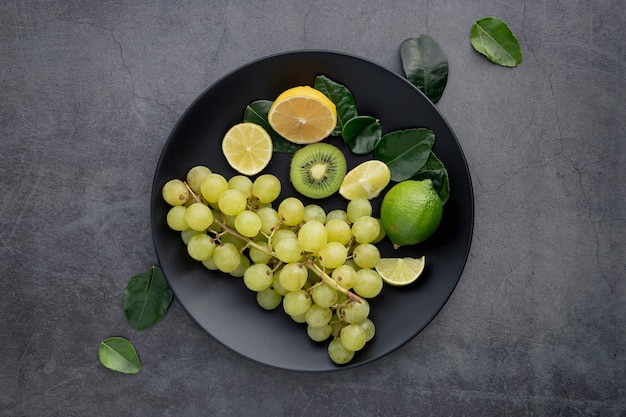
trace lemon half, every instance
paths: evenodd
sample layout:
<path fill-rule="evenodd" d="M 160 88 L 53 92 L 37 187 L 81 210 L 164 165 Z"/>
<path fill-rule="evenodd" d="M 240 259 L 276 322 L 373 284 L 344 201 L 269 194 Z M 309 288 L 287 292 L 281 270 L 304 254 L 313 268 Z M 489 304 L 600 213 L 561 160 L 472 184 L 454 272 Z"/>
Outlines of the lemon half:
<path fill-rule="evenodd" d="M 300 144 L 308 144 L 318 142 L 329 136 L 335 128 L 337 123 L 337 113 L 335 104 L 320 91 L 308 86 L 297 86 L 289 89 L 280 94 L 273 103 L 268 113 L 268 121 L 271 127 L 280 135 L 289 141 Z"/>

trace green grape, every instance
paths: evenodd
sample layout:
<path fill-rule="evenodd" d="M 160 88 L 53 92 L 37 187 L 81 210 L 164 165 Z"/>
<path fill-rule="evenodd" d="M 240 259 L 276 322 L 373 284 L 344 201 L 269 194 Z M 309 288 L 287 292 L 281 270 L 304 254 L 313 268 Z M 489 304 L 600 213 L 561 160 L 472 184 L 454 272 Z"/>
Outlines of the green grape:
<path fill-rule="evenodd" d="M 211 257 L 207 259 L 202 261 L 203 266 L 210 270 L 214 271 L 218 270 L 218 268 L 215 263 L 213 256 L 211 256 Z"/>
<path fill-rule="evenodd" d="M 337 303 L 338 305 L 343 303 L 347 301 L 348 301 L 349 298 L 348 295 L 340 292 L 338 292 L 338 298 Z"/>
<path fill-rule="evenodd" d="M 247 205 L 247 200 L 245 196 L 241 191 L 234 189 L 228 189 L 221 194 L 218 200 L 218 205 L 220 210 L 226 215 L 231 216 L 235 216 L 245 210 Z"/>
<path fill-rule="evenodd" d="M 372 212 L 372 206 L 369 200 L 365 198 L 359 198 L 349 201 L 346 209 L 348 220 L 353 223 L 359 218 L 365 216 L 371 216 Z"/>
<path fill-rule="evenodd" d="M 327 238 L 328 242 L 338 242 L 344 245 L 347 245 L 352 237 L 352 233 L 351 228 L 349 224 L 343 220 L 336 218 L 326 222 L 325 227 L 327 234 Z"/>
<path fill-rule="evenodd" d="M 274 270 L 272 287 L 279 295 L 283 296 L 286 295 L 289 291 L 283 287 L 281 283 L 279 278 L 282 271 L 282 268 L 280 268 L 275 271 Z"/>
<path fill-rule="evenodd" d="M 280 195 L 281 189 L 281 184 L 279 179 L 275 176 L 271 174 L 263 174 L 255 179 L 253 183 L 251 192 L 253 196 L 257 198 L 261 203 L 266 204 L 273 202 Z"/>
<path fill-rule="evenodd" d="M 378 272 L 372 269 L 361 269 L 356 274 L 356 278 L 352 289 L 360 296 L 366 298 L 372 298 L 377 296 L 381 291 L 383 287 L 383 281 Z"/>
<path fill-rule="evenodd" d="M 379 235 L 380 230 L 380 226 L 377 220 L 370 216 L 364 216 L 357 219 L 352 225 L 351 231 L 354 236 L 357 242 L 362 244 L 366 243 L 370 243 L 374 241 Z"/>
<path fill-rule="evenodd" d="M 244 255 L 240 255 L 240 262 L 238 266 L 232 271 L 230 273 L 231 276 L 239 278 L 244 276 L 245 271 L 249 268 L 251 263 L 249 259 Z"/>
<path fill-rule="evenodd" d="M 347 349 L 344 347 L 339 338 L 336 338 L 331 341 L 328 346 L 328 354 L 330 359 L 335 363 L 340 365 L 345 364 L 352 360 L 354 356 L 355 352 Z"/>
<path fill-rule="evenodd" d="M 312 341 L 321 342 L 328 339 L 331 335 L 332 331 L 332 327 L 330 324 L 326 324 L 326 325 L 318 327 L 313 327 L 309 325 L 307 327 L 307 334 Z"/>
<path fill-rule="evenodd" d="M 283 308 L 286 314 L 290 316 L 295 316 L 304 315 L 309 308 L 312 304 L 312 301 L 305 290 L 299 290 L 288 292 L 283 298 Z"/>
<path fill-rule="evenodd" d="M 352 258 L 348 258 L 344 264 L 344 265 L 349 266 L 355 270 L 356 271 L 357 271 L 361 269 Z"/>
<path fill-rule="evenodd" d="M 322 284 L 313 288 L 311 292 L 311 296 L 314 303 L 321 307 L 330 307 L 334 305 L 338 299 L 338 295 L 337 291 L 326 284 Z"/>
<path fill-rule="evenodd" d="M 353 251 L 353 259 L 358 266 L 366 269 L 370 269 L 374 268 L 380 259 L 380 252 L 376 246 L 368 243 L 369 244 L 361 244 L 356 246 Z"/>
<path fill-rule="evenodd" d="M 375 326 L 373 322 L 368 318 L 367 318 L 357 324 L 363 329 L 366 336 L 366 342 L 370 341 L 374 336 L 375 334 Z"/>
<path fill-rule="evenodd" d="M 337 315 L 338 314 L 333 314 L 333 316 L 331 319 L 330 323 L 332 330 L 331 335 L 335 338 L 339 339 L 341 329 L 343 326 L 341 321 Z"/>
<path fill-rule="evenodd" d="M 247 199 L 252 198 L 252 186 L 253 184 L 251 179 L 243 175 L 235 175 L 227 181 L 229 189 L 235 189 L 241 191 Z"/>
<path fill-rule="evenodd" d="M 299 263 L 289 263 L 284 265 L 280 273 L 279 280 L 281 284 L 286 290 L 291 291 L 295 291 L 299 290 L 303 288 L 307 280 L 308 274 L 306 267 Z"/>
<path fill-rule="evenodd" d="M 282 296 L 275 291 L 273 288 L 268 288 L 258 292 L 257 291 L 256 298 L 257 303 L 264 309 L 267 310 L 273 310 L 277 308 L 281 304 L 282 300 Z"/>
<path fill-rule="evenodd" d="M 332 210 L 328 213 L 327 214 L 326 219 L 326 223 L 334 219 L 337 219 L 345 221 L 346 223 L 350 223 L 349 222 L 346 211 L 339 209 L 334 209 L 336 210 Z"/>
<path fill-rule="evenodd" d="M 327 307 L 321 307 L 315 304 L 312 304 L 305 314 L 305 319 L 308 325 L 312 327 L 319 327 L 323 326 L 328 325 L 331 319 L 333 314 L 331 309 Z"/>
<path fill-rule="evenodd" d="M 341 343 L 347 350 L 352 351 L 356 351 L 361 350 L 365 346 L 366 340 L 366 336 L 364 331 L 362 327 L 357 324 L 350 324 L 342 328 L 339 339 Z"/>
<path fill-rule="evenodd" d="M 212 238 L 208 235 L 203 233 L 198 233 L 190 238 L 189 242 L 187 246 L 187 250 L 190 256 L 194 259 L 199 261 L 203 261 L 208 259 L 212 256 L 215 249 L 216 245 Z"/>
<path fill-rule="evenodd" d="M 369 303 L 365 300 L 361 303 L 352 301 L 340 307 L 338 313 L 343 320 L 347 323 L 358 323 L 368 318 L 370 312 L 370 308 Z"/>
<path fill-rule="evenodd" d="M 276 247 L 280 241 L 288 239 L 293 239 L 297 241 L 297 236 L 295 232 L 289 229 L 279 229 L 274 232 L 274 233 L 271 238 L 271 243 L 273 247 Z"/>
<path fill-rule="evenodd" d="M 305 315 L 306 314 L 300 314 L 298 315 L 291 315 L 290 318 L 297 323 L 299 323 L 301 324 L 306 322 Z"/>
<path fill-rule="evenodd" d="M 169 205 L 174 206 L 180 206 L 186 203 L 190 197 L 189 191 L 185 185 L 184 182 L 178 179 L 173 179 L 165 183 L 162 189 L 162 197 Z"/>
<path fill-rule="evenodd" d="M 226 273 L 229 273 L 235 270 L 239 265 L 241 261 L 241 255 L 239 251 L 236 246 L 231 243 L 224 243 L 216 247 L 214 251 L 213 257 L 216 265 L 219 270 Z"/>
<path fill-rule="evenodd" d="M 300 261 L 302 257 L 302 250 L 298 243 L 298 239 L 283 239 L 278 242 L 274 247 L 274 252 L 277 258 L 281 261 L 285 263 L 289 263 L 296 262 Z"/>
<path fill-rule="evenodd" d="M 235 225 L 236 215 L 227 215 L 223 213 L 222 212 L 221 216 L 223 219 L 223 223 L 225 223 L 227 227 L 232 228 L 230 229 L 235 229 L 236 227 Z"/>
<path fill-rule="evenodd" d="M 187 207 L 183 206 L 174 206 L 168 211 L 166 219 L 168 226 L 173 230 L 182 232 L 184 230 L 189 229 L 189 225 L 187 223 L 185 219 L 185 214 Z"/>
<path fill-rule="evenodd" d="M 324 209 L 320 206 L 316 204 L 310 204 L 305 206 L 305 210 L 304 219 L 305 222 L 312 220 L 316 220 L 324 224 L 326 220 L 326 214 Z"/>
<path fill-rule="evenodd" d="M 356 279 L 356 270 L 349 265 L 344 263 L 344 265 L 342 265 L 333 270 L 330 277 L 342 287 L 346 289 L 351 289 L 353 286 Z"/>
<path fill-rule="evenodd" d="M 205 166 L 200 165 L 192 168 L 187 172 L 186 179 L 187 183 L 191 189 L 193 191 L 197 194 L 201 194 L 201 185 L 205 178 L 213 172 L 209 168 Z"/>
<path fill-rule="evenodd" d="M 317 254 L 321 248 L 325 246 L 327 242 L 327 233 L 323 224 L 316 220 L 312 220 L 302 225 L 302 226 L 298 232 L 298 242 L 301 248 L 305 251 Z"/>
<path fill-rule="evenodd" d="M 268 243 L 263 241 L 257 241 L 256 244 L 264 248 L 266 250 L 262 250 L 252 245 L 249 250 L 249 256 L 252 262 L 259 264 L 265 264 L 269 263 L 273 256 L 267 252 L 269 250 Z"/>
<path fill-rule="evenodd" d="M 308 280 L 307 282 L 312 285 L 313 285 L 321 281 L 321 277 L 315 272 L 309 268 L 307 268 L 308 274 Z"/>
<path fill-rule="evenodd" d="M 191 229 L 188 229 L 181 231 L 181 237 L 184 244 L 187 245 L 189 241 L 194 235 L 200 233 L 204 233 Z"/>
<path fill-rule="evenodd" d="M 326 268 L 334 269 L 342 265 L 345 261 L 348 253 L 348 249 L 342 244 L 338 242 L 329 242 L 319 251 L 318 255 L 318 259 L 321 265 Z"/>
<path fill-rule="evenodd" d="M 259 232 L 262 226 L 262 222 L 258 215 L 254 212 L 249 210 L 244 210 L 236 216 L 235 221 L 235 227 L 238 232 L 243 236 L 251 238 L 256 236 Z"/>
<path fill-rule="evenodd" d="M 237 249 L 243 249 L 247 244 L 247 242 L 243 239 L 237 236 L 228 233 L 221 235 L 220 239 L 222 243 L 230 243 L 234 245 Z"/>
<path fill-rule="evenodd" d="M 279 204 L 278 208 L 278 212 L 286 226 L 293 226 L 297 225 L 303 221 L 305 211 L 303 203 L 298 199 L 294 197 L 288 197 Z"/>
<path fill-rule="evenodd" d="M 378 218 L 376 218 L 376 219 L 379 224 L 379 234 L 376 239 L 372 242 L 370 243 L 379 243 L 386 235 L 386 233 L 383 227 L 382 226 L 382 221 Z"/>
<path fill-rule="evenodd" d="M 209 230 L 215 233 L 221 233 L 224 229 L 216 222 L 224 220 L 223 219 L 223 215 L 219 210 L 212 208 L 211 209 L 214 218 L 214 222 L 210 225 L 208 230 Z"/>
<path fill-rule="evenodd" d="M 264 234 L 269 235 L 273 232 L 271 231 L 280 224 L 280 216 L 276 210 L 271 207 L 261 207 L 256 212 L 257 216 L 261 219 L 261 230 Z"/>
<path fill-rule="evenodd" d="M 213 213 L 209 207 L 201 203 L 194 203 L 187 207 L 185 214 L 185 219 L 187 223 L 190 228 L 199 231 L 205 231 L 214 221 Z"/>
<path fill-rule="evenodd" d="M 243 277 L 245 286 L 252 291 L 258 292 L 270 288 L 273 282 L 273 273 L 271 269 L 268 265 L 264 264 L 254 264 L 248 268 L 244 273 Z"/>
<path fill-rule="evenodd" d="M 226 179 L 222 175 L 215 173 L 207 175 L 201 184 L 201 193 L 205 200 L 210 203 L 217 203 L 221 194 L 228 189 L 228 184 Z"/>

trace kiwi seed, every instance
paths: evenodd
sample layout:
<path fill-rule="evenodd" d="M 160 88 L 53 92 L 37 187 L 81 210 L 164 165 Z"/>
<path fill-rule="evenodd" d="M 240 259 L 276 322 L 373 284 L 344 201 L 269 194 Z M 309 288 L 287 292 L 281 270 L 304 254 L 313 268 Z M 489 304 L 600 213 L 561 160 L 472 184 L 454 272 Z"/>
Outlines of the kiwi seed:
<path fill-rule="evenodd" d="M 292 159 L 290 169 L 290 180 L 297 191 L 310 198 L 319 199 L 327 197 L 338 191 L 345 176 L 347 168 L 346 160 L 342 152 L 335 146 L 325 143 L 315 143 L 304 147 L 295 152 Z"/>

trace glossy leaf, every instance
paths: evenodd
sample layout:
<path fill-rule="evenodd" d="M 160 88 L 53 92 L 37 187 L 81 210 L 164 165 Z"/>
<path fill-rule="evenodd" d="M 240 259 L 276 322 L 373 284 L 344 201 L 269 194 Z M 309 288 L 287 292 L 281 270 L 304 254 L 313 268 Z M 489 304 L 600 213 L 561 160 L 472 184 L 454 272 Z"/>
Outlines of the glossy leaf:
<path fill-rule="evenodd" d="M 472 45 L 475 50 L 484 55 L 492 62 L 499 65 L 509 67 L 517 67 L 522 61 L 522 52 L 518 40 L 505 22 L 500 19 L 493 17 L 486 17 L 476 21 L 473 26 L 470 33 L 470 40 Z"/>
<path fill-rule="evenodd" d="M 135 330 L 144 330 L 150 328 L 160 320 L 165 314 L 172 300 L 172 293 L 168 285 L 160 268 L 156 266 L 152 266 L 150 270 L 144 274 L 132 277 L 127 284 L 123 293 L 123 304 L 124 312 L 129 323 Z"/>
<path fill-rule="evenodd" d="M 342 136 L 345 143 L 347 143 L 352 152 L 359 155 L 363 155 L 372 152 L 378 142 L 381 138 L 382 132 L 382 128 L 378 119 L 370 116 L 356 116 L 349 120 L 344 126 L 342 132 Z"/>
<path fill-rule="evenodd" d="M 450 193 L 450 187 L 448 174 L 443 164 L 431 150 L 429 157 L 424 165 L 411 179 L 418 180 L 431 179 L 434 187 L 438 194 L 443 204 L 448 200 Z"/>
<path fill-rule="evenodd" d="M 324 75 L 320 75 L 315 78 L 314 84 L 314 88 L 320 91 L 324 94 L 336 105 L 337 113 L 337 126 L 331 135 L 340 137 L 344 126 L 349 120 L 358 115 L 355 99 L 347 87 L 332 80 Z"/>
<path fill-rule="evenodd" d="M 243 122 L 249 122 L 254 123 L 264 128 L 270 136 L 272 140 L 274 152 L 283 153 L 293 153 L 302 147 L 302 146 L 289 141 L 284 138 L 272 129 L 268 121 L 268 114 L 273 101 L 265 100 L 258 100 L 249 104 L 244 111 Z"/>
<path fill-rule="evenodd" d="M 448 59 L 437 43 L 429 35 L 421 35 L 414 38 L 410 38 L 403 41 L 400 48 L 400 52 L 403 68 L 407 79 L 418 88 L 434 103 L 440 99 L 447 83 L 448 75 Z"/>
<path fill-rule="evenodd" d="M 139 372 L 141 368 L 141 363 L 134 347 L 131 342 L 126 339 L 119 337 L 110 337 L 101 342 L 98 351 L 99 361 L 107 368 L 119 372 L 129 374 L 134 374 Z"/>
<path fill-rule="evenodd" d="M 406 180 L 410 178 L 424 166 L 429 156 L 435 141 L 435 135 L 431 130 L 423 128 L 414 128 L 401 131 L 390 132 L 383 136 L 374 150 L 373 157 L 386 163 L 391 172 L 391 180 L 398 182 Z"/>

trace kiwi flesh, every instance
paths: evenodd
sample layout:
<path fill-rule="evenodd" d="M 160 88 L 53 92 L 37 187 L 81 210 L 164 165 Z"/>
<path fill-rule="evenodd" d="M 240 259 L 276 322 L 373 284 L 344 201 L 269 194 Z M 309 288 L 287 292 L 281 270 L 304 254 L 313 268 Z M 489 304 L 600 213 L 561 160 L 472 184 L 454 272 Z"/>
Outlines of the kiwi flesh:
<path fill-rule="evenodd" d="M 300 193 L 310 198 L 319 199 L 327 197 L 338 191 L 345 176 L 347 168 L 346 160 L 341 150 L 334 146 L 326 143 L 314 143 L 306 146 L 295 152 L 292 158 L 290 168 L 290 179 L 295 189 Z"/>

